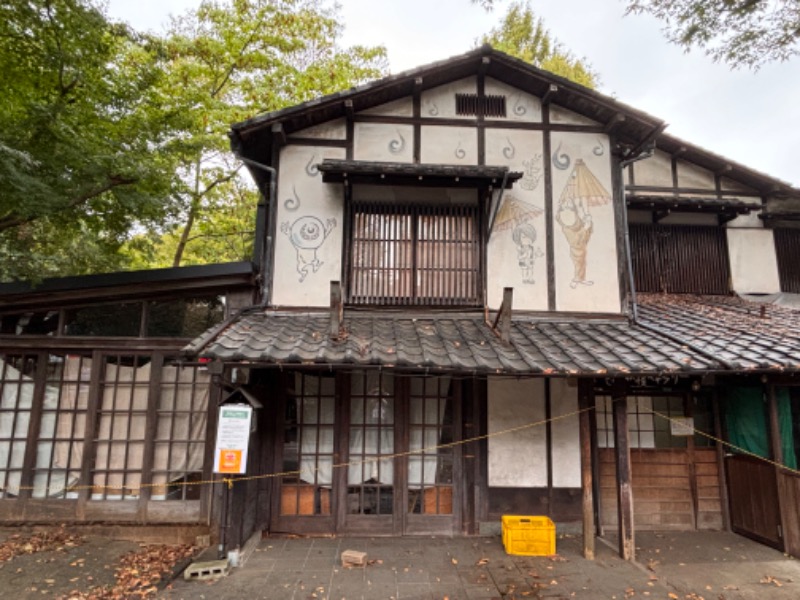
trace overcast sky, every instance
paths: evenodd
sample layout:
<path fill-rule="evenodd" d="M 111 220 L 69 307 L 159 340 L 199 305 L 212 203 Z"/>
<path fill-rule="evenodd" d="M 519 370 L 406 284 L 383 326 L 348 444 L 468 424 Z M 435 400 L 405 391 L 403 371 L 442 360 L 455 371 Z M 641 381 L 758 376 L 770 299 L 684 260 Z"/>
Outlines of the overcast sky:
<path fill-rule="evenodd" d="M 687 54 L 665 40 L 658 21 L 646 16 L 624 16 L 624 0 L 531 0 L 532 9 L 543 18 L 551 33 L 577 56 L 585 57 L 601 78 L 599 91 L 667 122 L 670 134 L 800 187 L 800 57 L 788 63 L 767 65 L 756 73 L 746 70 L 732 71 L 728 66 L 714 63 L 697 50 Z M 509 0 L 502 0 L 491 14 L 465 0 L 339 0 L 345 30 L 342 45 L 385 45 L 393 73 L 457 55 L 472 49 L 481 35 L 496 25 L 509 6 Z M 170 16 L 198 4 L 200 0 L 108 0 L 111 17 L 127 21 L 139 29 L 162 30 Z"/>

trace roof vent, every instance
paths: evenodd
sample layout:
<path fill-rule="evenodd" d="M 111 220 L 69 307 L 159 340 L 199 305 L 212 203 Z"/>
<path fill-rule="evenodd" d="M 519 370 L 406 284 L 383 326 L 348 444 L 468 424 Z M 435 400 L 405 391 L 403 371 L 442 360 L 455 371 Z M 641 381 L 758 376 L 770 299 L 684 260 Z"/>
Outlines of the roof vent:
<path fill-rule="evenodd" d="M 476 116 L 499 117 L 506 117 L 506 97 L 503 95 L 488 95 L 480 96 L 476 94 L 459 93 L 455 95 L 456 105 L 456 114 L 460 116 Z"/>

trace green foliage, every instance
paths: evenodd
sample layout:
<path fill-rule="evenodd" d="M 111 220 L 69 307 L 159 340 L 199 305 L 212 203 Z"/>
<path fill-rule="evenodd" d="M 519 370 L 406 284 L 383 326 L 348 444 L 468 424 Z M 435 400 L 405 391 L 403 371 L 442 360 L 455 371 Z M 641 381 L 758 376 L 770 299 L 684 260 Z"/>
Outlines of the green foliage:
<path fill-rule="evenodd" d="M 510 5 L 509 9 L 499 25 L 482 38 L 482 42 L 490 44 L 496 49 L 521 59 L 537 67 L 591 88 L 597 87 L 597 76 L 586 61 L 575 57 L 556 40 L 545 27 L 541 18 L 537 18 L 527 2 L 518 1 Z"/>
<path fill-rule="evenodd" d="M 241 201 L 243 184 L 238 175 L 241 165 L 229 157 L 227 132 L 231 124 L 265 111 L 271 111 L 352 86 L 382 74 L 385 69 L 385 51 L 381 48 L 354 48 L 343 50 L 336 45 L 342 30 L 335 13 L 318 0 L 238 0 L 219 2 L 209 0 L 173 22 L 164 42 L 166 76 L 161 94 L 181 107 L 183 114 L 191 123 L 180 158 L 174 195 L 181 209 L 166 226 L 132 242 L 129 254 L 138 266 L 146 255 L 154 256 L 157 264 L 165 262 L 167 252 L 172 252 L 172 266 L 199 261 L 212 262 L 247 259 L 240 232 L 253 231 L 252 212 L 234 208 Z M 150 239 L 145 254 L 141 245 L 145 238 Z M 230 223 L 233 214 L 245 220 Z"/>
<path fill-rule="evenodd" d="M 715 60 L 725 62 L 734 68 L 743 66 L 755 69 L 768 62 L 787 60 L 798 53 L 798 41 L 800 37 L 800 1 L 792 0 L 629 0 L 626 13 L 651 14 L 664 22 L 666 35 L 670 41 L 684 47 L 687 51 L 693 47 L 700 47 Z"/>
<path fill-rule="evenodd" d="M 176 120 L 155 102 L 151 91 L 161 74 L 148 42 L 126 28 L 109 23 L 101 11 L 91 3 L 78 0 L 29 0 L 0 4 L 0 135 L 0 247 L 12 260 L 0 261 L 0 274 L 3 278 L 85 272 L 115 262 L 109 255 L 117 250 L 134 221 L 145 222 L 162 218 L 167 209 L 173 164 L 156 150 L 167 145 Z M 34 255 L 45 250 L 54 253 L 49 257 Z"/>
<path fill-rule="evenodd" d="M 0 279 L 41 277 L 101 271 L 129 266 L 144 267 L 166 262 L 162 256 L 171 253 L 171 264 L 243 259 L 253 241 L 241 236 L 252 231 L 256 194 L 239 180 L 240 165 L 230 156 L 226 133 L 232 122 L 354 85 L 385 72 L 383 48 L 339 48 L 336 43 L 341 31 L 336 12 L 317 0 L 236 0 L 203 2 L 198 8 L 177 19 L 165 36 L 141 35 L 108 19 L 98 0 L 23 0 L 0 3 L 0 232 Z"/>

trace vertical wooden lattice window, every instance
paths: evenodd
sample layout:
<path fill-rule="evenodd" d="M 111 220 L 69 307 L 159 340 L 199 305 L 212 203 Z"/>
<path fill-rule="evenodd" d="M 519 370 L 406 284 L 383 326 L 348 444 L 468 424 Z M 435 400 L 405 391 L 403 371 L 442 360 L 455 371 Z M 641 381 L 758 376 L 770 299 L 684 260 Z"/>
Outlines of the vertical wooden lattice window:
<path fill-rule="evenodd" d="M 456 114 L 460 116 L 482 116 L 500 118 L 506 118 L 506 97 L 503 95 L 489 95 L 479 96 L 478 94 L 466 93 L 460 93 L 455 95 L 456 103 Z"/>
<path fill-rule="evenodd" d="M 99 422 L 95 434 L 95 451 L 91 500 L 120 500 L 135 499 L 139 497 L 143 465 L 150 377 L 150 357 L 113 355 L 107 357 L 101 377 L 102 394 L 99 403 L 98 418 Z"/>
<path fill-rule="evenodd" d="M 34 395 L 34 375 L 37 369 L 37 355 L 0 355 L 0 433 L 0 498 L 15 497 L 19 495 L 22 482 L 23 467 Z"/>
<path fill-rule="evenodd" d="M 331 491 L 333 480 L 335 408 L 335 378 L 331 376 L 306 375 L 299 373 L 289 374 L 287 394 L 284 416 L 284 439 L 283 472 L 292 473 L 281 478 L 280 515 L 299 516 L 331 515 Z"/>
<path fill-rule="evenodd" d="M 794 293 L 800 293 L 800 261 L 797 260 L 800 255 L 800 229 L 774 229 L 774 235 L 781 289 L 783 292 Z"/>
<path fill-rule="evenodd" d="M 34 484 L 33 497 L 77 498 L 78 494 L 71 488 L 80 481 L 88 408 L 88 402 L 91 374 L 91 359 L 85 356 L 73 355 L 61 356 L 49 354 L 36 460 L 34 468 Z"/>
<path fill-rule="evenodd" d="M 352 304 L 377 305 L 481 306 L 481 250 L 478 209 L 473 206 L 404 206 L 358 203 L 353 205 L 352 247 L 350 261 L 349 300 Z"/>
<path fill-rule="evenodd" d="M 201 480 L 205 445 L 210 377 L 206 369 L 198 366 L 165 365 L 162 370 L 157 409 L 157 421 L 154 439 L 154 455 L 151 500 L 199 500 L 202 486 L 190 484 Z"/>
<path fill-rule="evenodd" d="M 710 226 L 655 225 L 630 225 L 630 235 L 634 280 L 637 291 L 646 292 L 689 293 L 723 295 L 729 293 L 730 272 L 725 228 Z"/>

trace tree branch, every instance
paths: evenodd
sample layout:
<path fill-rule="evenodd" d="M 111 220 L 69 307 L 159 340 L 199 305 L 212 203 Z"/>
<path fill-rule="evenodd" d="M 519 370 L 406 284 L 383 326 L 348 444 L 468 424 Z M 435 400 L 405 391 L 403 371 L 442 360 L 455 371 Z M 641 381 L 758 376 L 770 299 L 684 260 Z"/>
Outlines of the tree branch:
<path fill-rule="evenodd" d="M 98 196 L 117 187 L 133 184 L 137 181 L 136 179 L 117 176 L 112 176 L 106 183 L 77 196 L 56 210 L 49 212 L 23 216 L 18 213 L 13 211 L 0 219 L 0 232 L 37 220 L 44 217 L 77 207 Z"/>

